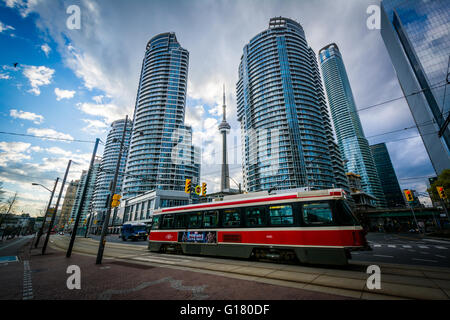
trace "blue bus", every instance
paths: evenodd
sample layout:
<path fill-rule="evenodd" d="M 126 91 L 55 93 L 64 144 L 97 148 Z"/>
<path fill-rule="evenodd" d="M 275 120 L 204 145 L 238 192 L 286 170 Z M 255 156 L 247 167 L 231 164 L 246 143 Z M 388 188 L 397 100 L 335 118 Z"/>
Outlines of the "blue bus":
<path fill-rule="evenodd" d="M 147 226 L 145 223 L 133 223 L 129 222 L 122 225 L 120 238 L 121 237 L 123 241 L 127 241 L 128 239 L 137 240 L 146 240 L 148 235 Z"/>

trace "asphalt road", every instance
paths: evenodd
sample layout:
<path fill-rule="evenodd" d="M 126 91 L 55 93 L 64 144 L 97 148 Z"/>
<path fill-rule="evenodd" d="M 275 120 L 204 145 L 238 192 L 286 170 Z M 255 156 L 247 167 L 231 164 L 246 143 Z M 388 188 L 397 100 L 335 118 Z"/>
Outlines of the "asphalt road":
<path fill-rule="evenodd" d="M 450 241 L 437 240 L 433 239 L 423 239 L 420 236 L 412 234 L 396 234 L 374 233 L 368 233 L 367 238 L 373 251 L 361 251 L 352 253 L 352 261 L 358 261 L 377 262 L 412 265 L 420 265 L 440 267 L 450 267 Z"/>
<path fill-rule="evenodd" d="M 1 257 L 10 256 L 16 256 L 18 251 L 26 242 L 30 240 L 34 237 L 33 235 L 29 235 L 29 236 L 16 237 L 16 238 L 8 240 L 4 240 L 3 242 L 0 242 L 0 259 Z"/>
<path fill-rule="evenodd" d="M 373 251 L 365 251 L 353 252 L 351 261 L 377 262 L 398 264 L 431 266 L 442 267 L 450 267 L 450 241 L 437 240 L 433 239 L 423 239 L 420 235 L 412 234 L 397 234 L 375 233 L 368 233 L 367 238 Z M 148 241 L 123 241 L 116 235 L 111 235 L 107 237 L 107 242 L 120 243 L 139 246 L 141 248 L 148 246 Z M 89 235 L 91 239 L 99 240 L 100 236 Z"/>

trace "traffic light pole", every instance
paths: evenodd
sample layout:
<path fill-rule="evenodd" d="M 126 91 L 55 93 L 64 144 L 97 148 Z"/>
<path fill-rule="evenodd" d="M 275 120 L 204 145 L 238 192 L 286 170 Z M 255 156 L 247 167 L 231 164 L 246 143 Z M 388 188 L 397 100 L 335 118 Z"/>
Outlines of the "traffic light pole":
<path fill-rule="evenodd" d="M 66 255 L 69 258 L 71 255 L 75 239 L 78 226 L 82 211 L 84 202 L 86 197 L 87 190 L 92 172 L 95 158 L 98 146 L 98 144 L 100 140 L 101 139 L 97 138 L 95 144 L 90 164 L 87 175 L 86 176 L 86 180 L 82 193 L 80 203 L 75 220 L 75 223 L 72 231 L 71 238 L 68 249 Z"/>
<path fill-rule="evenodd" d="M 52 191 L 48 205 L 45 213 L 43 222 L 41 227 L 39 230 L 35 244 L 35 248 L 37 248 L 38 245 L 41 237 L 44 231 L 45 222 L 46 222 L 53 197 L 54 193 L 56 189 L 57 184 L 59 180 L 59 177 L 57 177 L 55 182 L 54 187 Z"/>
<path fill-rule="evenodd" d="M 44 255 L 46 250 L 47 245 L 49 240 L 50 234 L 53 227 L 59 205 L 60 200 L 62 195 L 65 184 L 72 160 L 69 160 L 64 177 L 62 183 L 60 191 L 55 207 L 55 211 L 53 215 L 52 216 L 51 220 L 44 243 L 42 250 L 42 255 Z"/>
<path fill-rule="evenodd" d="M 119 153 L 114 176 L 112 187 L 110 191 L 111 196 L 108 202 L 107 209 L 104 220 L 102 230 L 97 257 L 96 264 L 101 264 L 105 245 L 106 243 L 106 237 L 108 229 L 112 206 L 111 207 L 112 198 L 116 191 L 117 181 L 119 172 L 123 146 L 125 137 L 126 130 L 127 128 L 128 116 L 126 116 L 124 126 L 121 142 L 120 140 L 120 146 Z"/>

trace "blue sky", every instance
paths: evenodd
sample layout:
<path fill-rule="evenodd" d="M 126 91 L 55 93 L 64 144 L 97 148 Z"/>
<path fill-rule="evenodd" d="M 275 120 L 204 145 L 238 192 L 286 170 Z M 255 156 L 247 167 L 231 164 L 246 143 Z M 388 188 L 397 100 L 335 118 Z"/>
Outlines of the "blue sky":
<path fill-rule="evenodd" d="M 105 141 L 108 128 L 112 121 L 133 113 L 141 65 L 147 41 L 157 33 L 174 31 L 181 45 L 190 52 L 186 122 L 194 127 L 194 144 L 203 147 L 202 180 L 208 183 L 208 191 L 217 191 L 220 183 L 220 136 L 217 128 L 221 118 L 222 84 L 226 85 L 227 117 L 233 129 L 229 137 L 229 156 L 231 176 L 238 182 L 242 181 L 240 161 L 240 131 L 236 116 L 235 84 L 238 78 L 238 67 L 243 46 L 254 36 L 268 27 L 270 17 L 282 15 L 295 19 L 304 27 L 308 43 L 316 51 L 331 42 L 337 43 L 342 53 L 358 109 L 403 95 L 378 30 L 370 30 L 366 27 L 367 7 L 379 1 L 344 0 L 282 1 L 251 0 L 247 1 L 217 0 L 168 1 L 72 0 L 0 0 L 0 113 L 1 131 L 92 141 L 97 137 Z M 68 179 L 78 179 L 82 169 L 87 168 L 94 143 L 46 140 L 28 137 L 0 134 L 0 178 L 9 194 L 18 190 L 20 198 L 18 210 L 36 215 L 45 208 L 49 193 L 40 187 L 32 187 L 31 183 L 37 181 L 49 187 L 57 176 L 62 177 L 69 158 L 76 162 Z M 425 191 L 425 179 L 405 179 L 433 175 L 433 170 L 420 138 L 396 140 L 417 135 L 417 130 L 411 129 L 385 135 L 380 134 L 415 125 L 404 99 L 359 113 L 370 144 L 386 141 L 402 188 L 412 188 Z M 68 30 L 66 8 L 74 3 L 81 8 L 81 29 Z M 12 67 L 14 62 L 20 63 L 17 68 Z"/>

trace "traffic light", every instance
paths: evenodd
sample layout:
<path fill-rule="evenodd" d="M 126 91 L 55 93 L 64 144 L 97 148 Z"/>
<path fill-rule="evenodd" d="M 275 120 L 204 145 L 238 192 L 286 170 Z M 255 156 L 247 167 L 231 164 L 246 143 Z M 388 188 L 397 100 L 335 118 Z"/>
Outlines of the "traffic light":
<path fill-rule="evenodd" d="M 207 184 L 203 182 L 202 184 L 201 191 L 201 195 L 204 196 L 206 195 L 207 191 Z"/>
<path fill-rule="evenodd" d="M 414 199 L 411 191 L 409 190 L 404 190 L 404 193 L 407 201 L 410 202 L 414 201 Z"/>
<path fill-rule="evenodd" d="M 436 188 L 438 192 L 440 198 L 443 199 L 447 199 L 447 196 L 443 187 L 441 186 L 437 186 Z"/>
<path fill-rule="evenodd" d="M 113 199 L 111 205 L 111 207 L 118 207 L 120 203 L 121 196 L 118 194 L 114 194 L 112 198 Z"/>
<path fill-rule="evenodd" d="M 185 193 L 186 193 L 190 194 L 191 192 L 192 183 L 191 179 L 186 179 L 185 184 Z"/>

